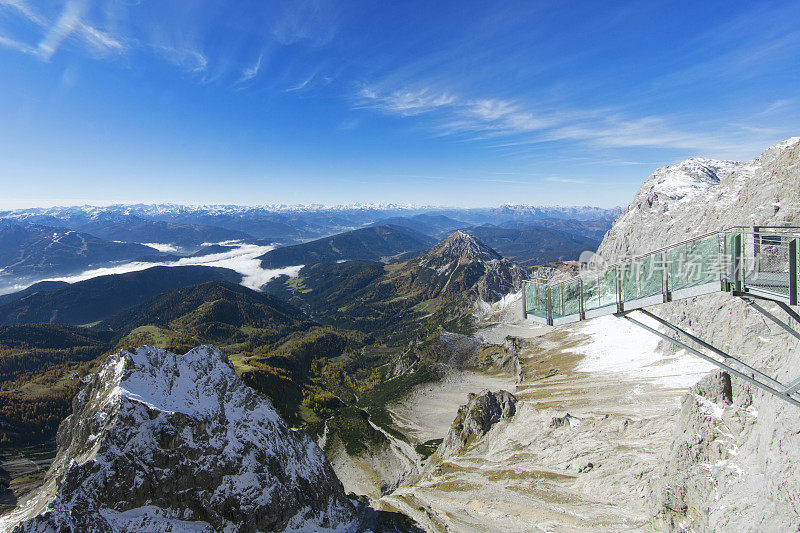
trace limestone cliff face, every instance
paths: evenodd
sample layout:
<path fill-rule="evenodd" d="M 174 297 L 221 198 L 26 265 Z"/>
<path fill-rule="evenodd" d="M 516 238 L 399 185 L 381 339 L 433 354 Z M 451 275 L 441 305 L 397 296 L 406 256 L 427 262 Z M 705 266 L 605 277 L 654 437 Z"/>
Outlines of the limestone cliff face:
<path fill-rule="evenodd" d="M 693 236 L 735 225 L 790 225 L 800 223 L 800 137 L 794 137 L 768 149 L 759 157 L 747 163 L 694 158 L 675 165 L 657 169 L 644 183 L 629 206 L 616 220 L 597 251 L 605 260 L 613 262 L 628 256 L 640 254 Z"/>
<path fill-rule="evenodd" d="M 664 457 L 666 465 L 652 480 L 653 515 L 658 525 L 667 529 L 724 530 L 797 530 L 800 523 L 800 412 L 797 408 L 732 378 L 732 402 L 719 395 L 711 397 L 693 389 L 685 401 L 675 429 L 674 441 Z M 743 163 L 695 159 L 657 170 L 644 184 L 629 207 L 620 215 L 597 252 L 611 262 L 700 234 L 734 225 L 800 225 L 800 138 L 793 138 L 770 148 L 755 160 Z M 745 305 L 742 300 L 721 293 L 664 305 L 654 311 L 785 383 L 798 377 L 799 354 L 797 341 Z"/>
<path fill-rule="evenodd" d="M 477 394 L 472 393 L 468 394 L 468 403 L 460 408 L 445 439 L 432 457 L 427 467 L 429 471 L 435 465 L 461 451 L 463 447 L 487 434 L 493 426 L 502 420 L 511 420 L 516 412 L 517 398 L 508 391 L 502 390 L 495 392 L 484 390 Z"/>
<path fill-rule="evenodd" d="M 289 428 L 275 411 L 270 401 L 242 383 L 225 356 L 213 347 L 203 346 L 181 355 L 147 347 L 110 356 L 73 401 L 73 414 L 61 424 L 58 434 L 58 453 L 43 486 L 0 522 L 0 529 L 6 530 L 18 524 L 16 530 L 25 532 L 70 530 L 75 531 L 275 531 L 329 528 L 345 530 L 352 527 L 357 512 L 321 451 L 304 433 Z"/>

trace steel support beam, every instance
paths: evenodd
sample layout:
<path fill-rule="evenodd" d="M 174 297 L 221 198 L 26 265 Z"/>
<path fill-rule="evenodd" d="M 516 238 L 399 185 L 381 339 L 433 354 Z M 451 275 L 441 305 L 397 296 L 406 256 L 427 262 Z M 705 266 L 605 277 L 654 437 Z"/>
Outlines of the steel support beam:
<path fill-rule="evenodd" d="M 790 239 L 789 248 L 789 285 L 790 289 L 789 294 L 789 304 L 794 306 L 798 305 L 798 238 Z"/>
<path fill-rule="evenodd" d="M 698 344 L 711 351 L 723 358 L 727 364 L 733 363 L 737 364 L 745 371 L 757 376 L 772 386 L 780 390 L 786 387 L 783 384 L 761 372 L 749 365 L 730 355 L 708 343 L 680 328 L 644 309 L 639 309 L 642 313 L 658 322 L 668 328 Z"/>
<path fill-rule="evenodd" d="M 763 315 L 768 318 L 790 334 L 791 335 L 800 340 L 800 334 L 777 317 L 762 307 L 753 300 L 745 298 L 746 303 Z M 791 314 L 797 317 L 796 313 L 787 306 Z"/>
<path fill-rule="evenodd" d="M 800 408 L 800 401 L 793 397 L 787 392 L 789 387 L 779 384 L 781 388 L 780 390 L 758 380 L 728 365 L 727 363 L 719 361 L 708 355 L 703 353 L 688 345 L 634 319 L 626 314 L 619 315 L 632 323 L 658 336 L 663 339 L 676 345 L 716 366 L 725 370 L 736 376 L 793 405 Z M 730 355 L 726 357 L 733 359 Z"/>
<path fill-rule="evenodd" d="M 800 324 L 800 315 L 788 305 L 784 302 L 778 301 L 774 302 L 782 309 L 793 319 Z"/>
<path fill-rule="evenodd" d="M 800 390 L 800 378 L 798 378 L 786 386 L 785 394 L 792 394 Z"/>

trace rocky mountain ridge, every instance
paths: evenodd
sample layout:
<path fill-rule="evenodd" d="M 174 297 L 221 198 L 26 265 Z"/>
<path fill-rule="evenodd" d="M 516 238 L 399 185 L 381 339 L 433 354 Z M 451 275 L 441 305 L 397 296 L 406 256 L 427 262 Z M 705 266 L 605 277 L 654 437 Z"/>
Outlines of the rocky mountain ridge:
<path fill-rule="evenodd" d="M 17 223 L 0 220 L 0 279 L 23 278 L 38 276 L 60 275 L 78 272 L 91 266 L 112 262 L 137 260 L 148 261 L 155 261 L 168 256 L 153 248 L 139 244 L 108 241 L 88 234 L 59 227 L 53 227 L 27 223 Z"/>
<path fill-rule="evenodd" d="M 800 137 L 794 137 L 767 149 L 761 156 L 749 162 L 734 162 L 694 158 L 675 165 L 658 169 L 644 182 L 631 203 L 619 216 L 599 247 L 598 252 L 606 261 L 612 262 L 697 235 L 735 225 L 796 225 L 800 219 L 800 193 L 797 186 L 798 162 L 800 155 Z"/>
<path fill-rule="evenodd" d="M 497 252 L 490 248 L 468 233 L 461 231 L 456 231 L 414 262 L 418 268 L 436 272 L 424 278 L 436 289 L 436 294 L 457 292 L 465 295 L 470 291 L 474 292 L 473 297 L 488 303 L 496 302 L 510 293 L 517 291 L 528 274 L 523 268 L 504 258 Z"/>
<path fill-rule="evenodd" d="M 797 495 L 800 491 L 800 418 L 795 407 L 732 378 L 732 401 L 718 397 L 708 398 L 693 390 L 687 398 L 675 424 L 673 442 L 664 453 L 665 468 L 652 478 L 652 514 L 663 529 L 712 531 L 733 530 L 788 531 L 800 527 Z M 755 160 L 742 163 L 695 159 L 657 170 L 646 182 L 606 236 L 597 253 L 610 262 L 685 239 L 690 236 L 738 225 L 800 225 L 800 137 L 793 137 L 768 149 Z M 721 293 L 663 305 L 655 312 L 675 324 L 690 328 L 695 335 L 786 383 L 797 377 L 798 341 L 749 307 L 741 300 Z M 777 306 L 765 304 L 775 315 L 785 316 Z M 661 349 L 669 353 L 676 349 L 662 343 Z"/>
<path fill-rule="evenodd" d="M 315 529 L 352 530 L 357 518 L 356 506 L 346 498 L 342 486 L 319 448 L 301 431 L 291 429 L 279 418 L 270 401 L 242 383 L 227 358 L 212 346 L 200 346 L 181 356 L 149 347 L 120 352 L 110 357 L 74 400 L 73 414 L 62 423 L 58 435 L 59 451 L 43 486 L 24 500 L 16 511 L 0 519 L 0 527 L 26 532 L 61 530 L 66 527 L 83 531 L 136 530 L 183 531 L 274 531 Z"/>

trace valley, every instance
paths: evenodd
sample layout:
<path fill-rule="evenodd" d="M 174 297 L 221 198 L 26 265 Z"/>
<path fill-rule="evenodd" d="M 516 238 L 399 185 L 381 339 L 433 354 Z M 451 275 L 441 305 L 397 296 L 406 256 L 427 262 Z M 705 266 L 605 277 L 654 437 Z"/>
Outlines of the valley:
<path fill-rule="evenodd" d="M 164 390 L 152 402 L 140 389 L 124 409 L 150 409 L 147 414 L 182 429 L 186 415 L 217 423 L 188 407 L 215 403 L 208 389 L 195 388 L 177 375 L 169 382 L 192 391 L 185 407 L 173 405 L 172 385 L 162 387 L 159 365 L 182 366 L 184 353 L 199 382 L 224 379 L 246 398 L 269 399 L 268 417 L 309 440 L 298 448 L 318 450 L 325 479 L 322 494 L 335 494 L 335 511 L 302 515 L 314 523 L 373 523 L 376 530 L 474 531 L 585 530 L 645 531 L 657 526 L 680 531 L 684 524 L 724 519 L 710 512 L 709 485 L 745 517 L 764 509 L 765 501 L 747 502 L 741 472 L 757 475 L 792 435 L 762 425 L 788 422 L 789 411 L 699 359 L 612 315 L 561 327 L 535 325 L 522 319 L 521 286 L 531 275 L 565 277 L 578 269 L 572 254 L 592 239 L 562 231 L 482 225 L 452 231 L 437 241 L 415 229 L 394 225 L 375 225 L 247 256 L 267 276 L 226 267 L 212 258 L 249 245 L 205 245 L 197 258 L 212 257 L 205 265 L 166 264 L 68 282 L 38 284 L 0 301 L 0 456 L 10 489 L 4 492 L 6 520 L 35 515 L 61 481 L 83 475 L 66 458 L 84 448 L 83 430 L 71 429 L 69 449 L 62 433 L 55 458 L 54 440 L 59 423 L 75 408 L 78 391 L 90 385 L 103 398 L 106 385 L 96 372 L 115 373 L 108 361 L 139 365 Z M 770 196 L 770 176 L 796 157 L 796 143 L 787 142 L 742 167 L 705 161 L 662 168 L 643 185 L 641 197 L 622 214 L 598 248 L 610 257 L 657 243 L 654 227 L 639 220 L 671 216 L 671 226 L 693 224 L 696 193 L 724 180 L 766 180 L 759 190 Z M 788 355 L 795 345 L 787 334 L 769 330 L 736 302 L 717 294 L 696 299 L 708 315 L 733 316 L 747 327 L 742 334 L 726 331 L 724 341 L 754 358 L 768 356 L 770 343 Z M 509 259 L 481 240 L 480 235 L 526 249 L 525 239 L 538 239 L 542 261 L 529 266 Z M 173 441 L 154 425 L 152 441 L 141 448 L 171 458 Z M 458 218 L 413 215 L 414 224 L 430 223 L 432 234 L 468 215 Z M 785 498 L 768 518 L 773 524 L 793 524 L 796 518 Z M 660 310 L 680 321 L 694 312 L 684 302 L 672 302 Z M 136 518 L 152 525 L 175 519 L 159 507 Z M 215 516 L 192 515 L 193 521 L 219 525 L 235 519 L 223 509 Z M 218 448 L 220 442 L 198 434 L 178 445 Z M 746 461 L 738 454 L 766 438 L 757 460 Z M 199 463 L 181 462 L 183 468 L 217 479 L 217 474 Z M 134 517 L 104 513 L 91 519 L 127 522 Z M 563 223 L 589 233 L 591 219 Z M 107 419 L 130 432 L 126 420 L 115 415 Z M 96 432 L 111 443 L 116 434 L 100 427 Z M 267 514 L 271 524 L 284 524 L 284 518 Z M 717 320 L 714 336 L 730 327 Z M 97 421 L 66 419 L 81 427 Z M 705 214 L 724 219 L 732 210 Z M 110 478 L 90 476 L 99 487 Z M 165 506 L 178 505 L 159 492 Z M 247 428 L 248 416 L 232 423 Z M 138 499 L 145 501 L 149 490 L 144 485 Z M 207 358 L 215 370 L 206 375 Z"/>
<path fill-rule="evenodd" d="M 0 522 L 0 533 L 800 533 L 800 68 L 800 1 L 760 2 L 671 2 L 285 1 L 0 0 Z"/>

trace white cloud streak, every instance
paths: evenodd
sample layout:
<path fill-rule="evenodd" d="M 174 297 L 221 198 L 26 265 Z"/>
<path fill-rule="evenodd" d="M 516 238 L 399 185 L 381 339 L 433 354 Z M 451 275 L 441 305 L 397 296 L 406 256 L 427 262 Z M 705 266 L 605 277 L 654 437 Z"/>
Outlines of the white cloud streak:
<path fill-rule="evenodd" d="M 160 55 L 166 60 L 182 70 L 192 73 L 200 73 L 206 70 L 208 63 L 207 57 L 200 51 L 189 48 L 177 48 L 169 46 L 158 46 L 156 48 Z"/>
<path fill-rule="evenodd" d="M 565 178 L 553 176 L 543 178 L 544 181 L 559 183 L 564 184 L 584 184 L 589 183 L 585 180 L 573 178 Z"/>
<path fill-rule="evenodd" d="M 14 50 L 21 53 L 33 55 L 37 52 L 35 49 L 28 45 L 7 37 L 0 35 L 0 46 Z"/>
<path fill-rule="evenodd" d="M 699 151 L 717 156 L 752 154 L 775 140 L 767 132 L 755 138 L 753 132 L 731 127 L 723 134 L 713 134 L 679 127 L 673 118 L 661 116 L 629 117 L 620 112 L 607 109 L 576 110 L 556 105 L 543 109 L 534 109 L 509 99 L 484 97 L 475 99 L 464 98 L 447 91 L 438 91 L 431 88 L 385 91 L 372 87 L 364 87 L 358 93 L 355 107 L 375 109 L 382 112 L 407 117 L 422 116 L 436 136 L 457 136 L 475 140 L 493 138 L 503 138 L 504 142 L 493 144 L 494 148 L 505 149 L 557 141 L 576 141 L 603 148 L 634 148 L 641 147 Z"/>
<path fill-rule="evenodd" d="M 239 81 L 241 83 L 249 81 L 253 79 L 258 75 L 262 65 L 263 59 L 263 54 L 260 54 L 258 58 L 254 64 L 249 67 L 245 68 L 242 73 L 242 76 Z"/>
<path fill-rule="evenodd" d="M 60 17 L 56 23 L 50 27 L 43 40 L 39 43 L 37 51 L 39 56 L 45 60 L 50 60 L 66 38 L 70 36 L 77 28 L 86 9 L 86 2 L 70 1 L 65 6 Z"/>
<path fill-rule="evenodd" d="M 18 40 L 7 36 L 0 36 L 0 45 L 27 54 L 36 56 L 45 61 L 49 61 L 66 41 L 71 38 L 81 44 L 89 47 L 92 52 L 103 54 L 111 52 L 122 52 L 126 49 L 123 43 L 109 34 L 85 22 L 87 7 L 87 0 L 71 0 L 65 3 L 57 20 L 52 23 L 22 0 L 0 0 L 0 8 L 8 9 L 37 26 L 43 33 L 42 37 L 37 46 L 33 47 Z"/>
<path fill-rule="evenodd" d="M 456 101 L 455 97 L 445 93 L 436 93 L 427 89 L 411 90 L 399 90 L 383 95 L 373 88 L 365 87 L 360 91 L 360 96 L 365 106 L 371 105 L 389 113 L 394 113 L 406 116 L 416 115 L 430 112 L 439 108 L 455 105 Z"/>

